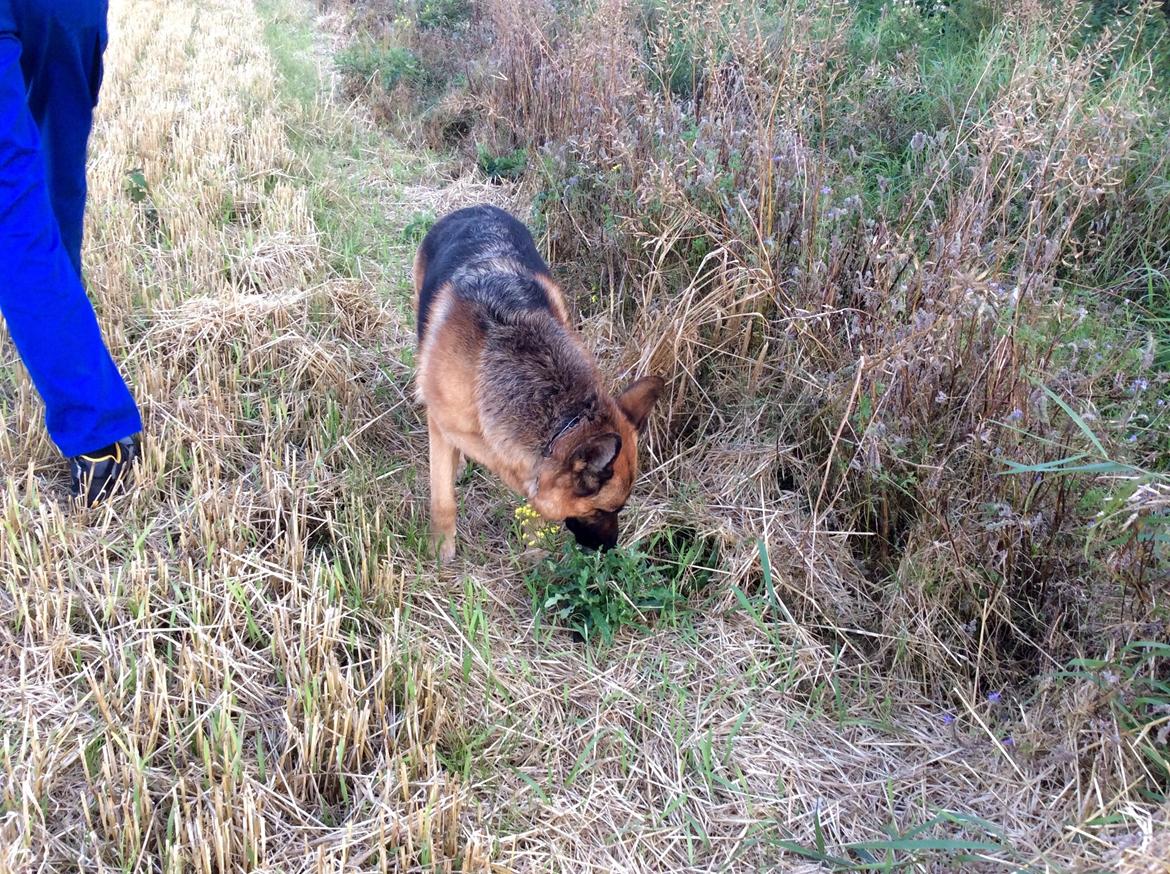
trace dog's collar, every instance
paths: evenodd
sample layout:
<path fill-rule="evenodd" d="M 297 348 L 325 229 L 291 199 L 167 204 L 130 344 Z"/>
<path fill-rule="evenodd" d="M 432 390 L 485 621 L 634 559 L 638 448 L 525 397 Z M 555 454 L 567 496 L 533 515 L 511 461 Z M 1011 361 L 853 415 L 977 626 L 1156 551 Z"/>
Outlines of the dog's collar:
<path fill-rule="evenodd" d="M 582 421 L 584 414 L 579 413 L 568 418 L 564 419 L 560 427 L 550 439 L 545 444 L 542 450 L 542 457 L 547 458 L 551 455 L 553 445 L 563 436 Z"/>

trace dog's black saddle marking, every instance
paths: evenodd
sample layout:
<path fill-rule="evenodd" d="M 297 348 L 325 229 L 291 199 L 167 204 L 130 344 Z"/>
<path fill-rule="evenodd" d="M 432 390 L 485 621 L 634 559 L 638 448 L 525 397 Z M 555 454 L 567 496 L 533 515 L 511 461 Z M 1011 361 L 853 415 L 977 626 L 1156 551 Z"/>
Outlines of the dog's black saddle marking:
<path fill-rule="evenodd" d="M 421 249 L 425 264 L 424 278 L 419 297 L 418 336 L 423 339 L 435 294 L 445 283 L 452 282 L 456 295 L 480 304 L 487 316 L 506 322 L 510 314 L 531 309 L 551 309 L 549 298 L 541 284 L 533 278 L 533 274 L 550 275 L 547 265 L 538 252 L 531 234 L 521 222 L 504 210 L 488 205 L 479 205 L 454 211 L 436 223 L 424 238 Z"/>

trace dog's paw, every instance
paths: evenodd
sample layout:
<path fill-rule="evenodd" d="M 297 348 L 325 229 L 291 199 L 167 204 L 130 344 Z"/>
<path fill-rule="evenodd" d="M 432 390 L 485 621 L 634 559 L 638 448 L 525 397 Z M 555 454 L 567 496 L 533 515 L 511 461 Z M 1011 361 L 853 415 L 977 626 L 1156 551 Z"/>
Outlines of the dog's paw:
<path fill-rule="evenodd" d="M 456 539 L 454 533 L 437 532 L 433 532 L 431 536 L 432 552 L 436 554 L 440 563 L 445 564 L 449 563 L 454 559 L 456 551 Z"/>

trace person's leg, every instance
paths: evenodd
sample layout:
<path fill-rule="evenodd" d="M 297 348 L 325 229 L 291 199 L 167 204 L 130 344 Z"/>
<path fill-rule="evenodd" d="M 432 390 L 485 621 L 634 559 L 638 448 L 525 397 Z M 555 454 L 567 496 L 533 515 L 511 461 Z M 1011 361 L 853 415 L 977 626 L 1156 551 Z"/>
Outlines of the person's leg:
<path fill-rule="evenodd" d="M 46 171 L 46 181 L 63 245 L 78 275 L 82 277 L 81 260 L 82 231 L 87 192 L 86 163 L 89 137 L 101 82 L 103 56 L 107 39 L 106 19 L 108 3 L 101 0 L 25 0 L 28 38 L 22 37 L 24 52 L 22 63 L 28 88 L 28 106 L 40 134 Z"/>
<path fill-rule="evenodd" d="M 55 1 L 29 3 L 16 20 L 17 33 L 0 33 L 0 262 L 5 265 L 0 280 L 0 312 L 46 408 L 46 425 L 51 436 L 66 457 L 92 452 L 142 430 L 137 407 L 105 346 L 79 274 L 81 227 L 85 196 L 85 153 L 100 77 L 100 54 L 104 38 L 104 2 Z M 97 9 L 101 21 L 90 20 Z"/>

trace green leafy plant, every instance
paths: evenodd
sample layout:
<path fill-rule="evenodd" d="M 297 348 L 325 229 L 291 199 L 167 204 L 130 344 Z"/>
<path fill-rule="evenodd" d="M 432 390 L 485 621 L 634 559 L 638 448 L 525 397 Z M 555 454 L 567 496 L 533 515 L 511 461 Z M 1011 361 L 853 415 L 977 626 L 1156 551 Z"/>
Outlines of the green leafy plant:
<path fill-rule="evenodd" d="M 125 187 L 126 192 L 133 203 L 141 203 L 147 200 L 150 195 L 150 187 L 141 168 L 133 168 L 127 172 L 127 179 Z"/>
<path fill-rule="evenodd" d="M 516 180 L 520 178 L 527 167 L 527 149 L 519 148 L 510 152 L 494 154 L 482 144 L 477 147 L 477 167 L 494 182 L 498 183 L 504 180 Z"/>
<path fill-rule="evenodd" d="M 465 23 L 470 19 L 472 11 L 470 0 L 418 0 L 416 18 L 419 29 L 454 29 Z"/>
<path fill-rule="evenodd" d="M 375 83 L 388 92 L 400 84 L 421 84 L 427 77 L 426 70 L 416 54 L 403 46 L 384 46 L 372 43 L 353 45 L 338 54 L 336 61 L 340 71 L 369 83 Z"/>
<path fill-rule="evenodd" d="M 637 547 L 615 548 L 605 552 L 585 552 L 573 542 L 566 542 L 557 553 L 545 558 L 524 576 L 537 612 L 556 624 L 574 631 L 587 641 L 599 639 L 609 644 L 619 629 L 625 626 L 646 628 L 653 617 L 673 621 L 683 609 L 688 592 L 701 585 L 709 577 L 701 543 L 684 537 L 682 543 L 668 532 L 650 539 L 645 552 Z"/>

